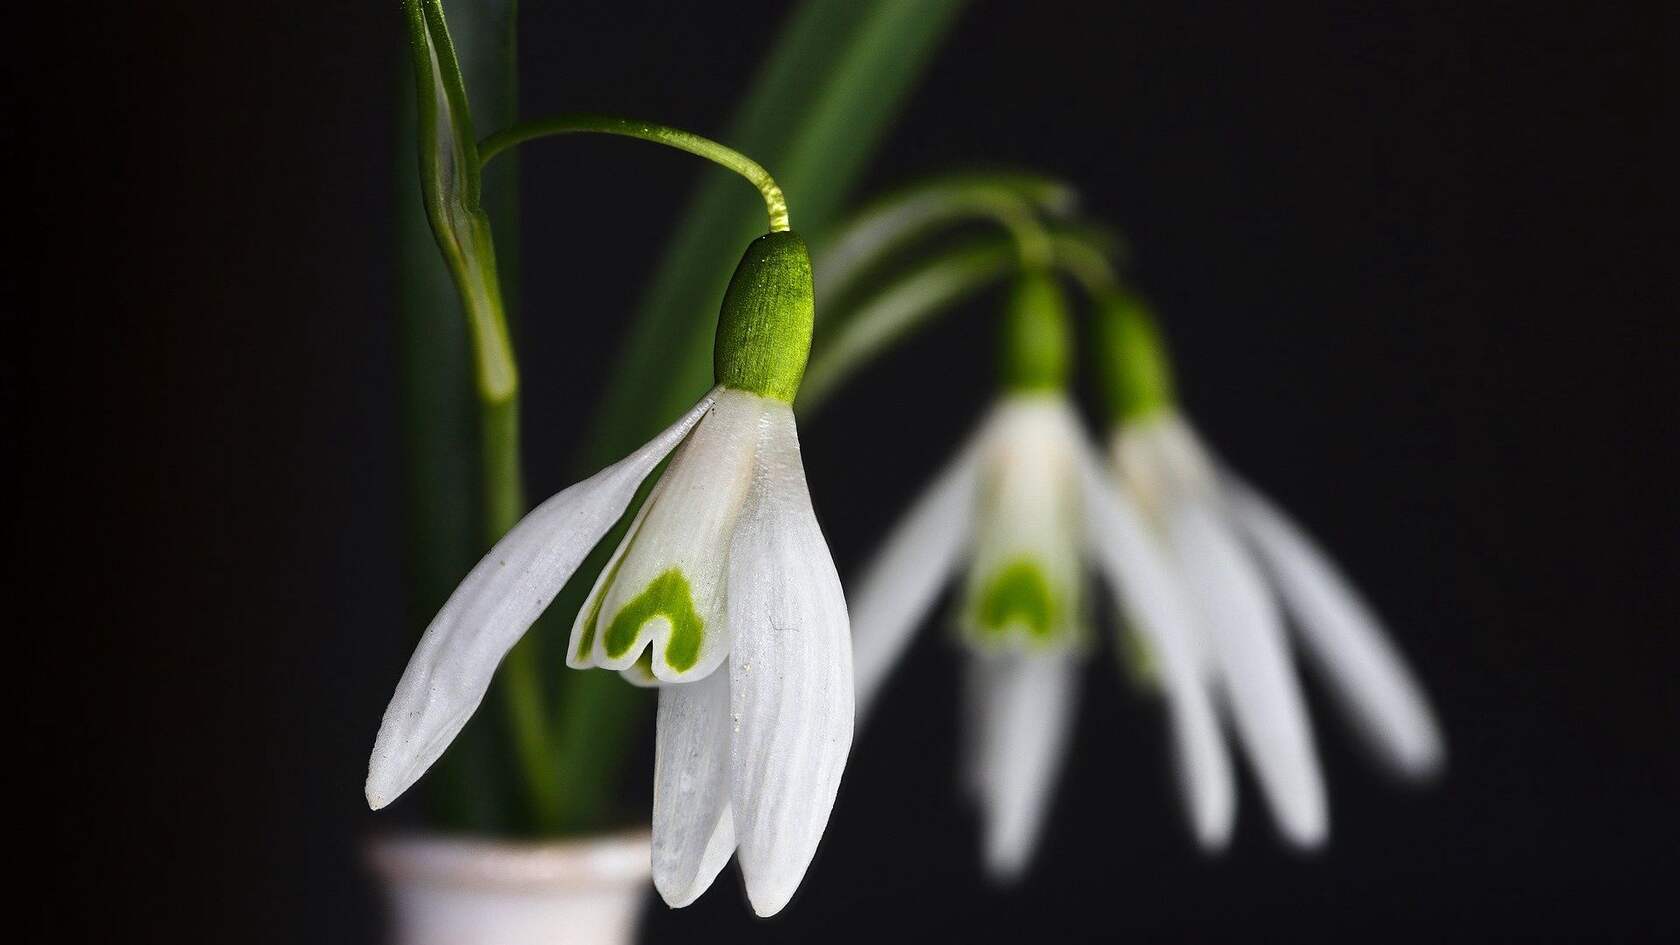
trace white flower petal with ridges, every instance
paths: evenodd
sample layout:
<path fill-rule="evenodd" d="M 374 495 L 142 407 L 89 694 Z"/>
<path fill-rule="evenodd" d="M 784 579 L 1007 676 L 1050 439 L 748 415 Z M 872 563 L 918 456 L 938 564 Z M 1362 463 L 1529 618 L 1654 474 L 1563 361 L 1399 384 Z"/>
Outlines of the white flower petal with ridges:
<path fill-rule="evenodd" d="M 971 725 L 969 778 L 983 812 L 985 861 L 993 877 L 1007 881 L 1020 877 L 1038 843 L 1070 740 L 1080 678 L 1080 659 L 1070 652 L 976 655 L 970 658 Z"/>
<path fill-rule="evenodd" d="M 1221 849 L 1228 844 L 1235 816 L 1235 785 L 1196 643 L 1196 616 L 1179 580 L 1131 499 L 1105 475 L 1089 451 L 1082 452 L 1081 477 L 1084 486 L 1092 555 L 1107 580 L 1121 615 L 1143 638 L 1157 664 L 1168 711 L 1177 760 L 1179 783 L 1194 833 L 1203 849 Z"/>
<path fill-rule="evenodd" d="M 777 913 L 792 896 L 811 861 L 829 817 L 852 739 L 854 708 L 850 639 L 845 601 L 830 554 L 811 507 L 791 409 L 775 403 L 764 412 L 753 484 L 729 555 L 729 619 L 735 637 L 728 665 L 732 704 L 732 811 L 740 864 L 752 907 L 761 917 Z"/>
<path fill-rule="evenodd" d="M 621 516 L 642 481 L 713 406 L 710 393 L 688 413 L 630 456 L 553 496 L 519 521 L 468 574 L 425 631 L 385 712 L 369 764 L 366 794 L 370 806 L 377 810 L 399 796 L 433 764 L 465 724 L 482 699 L 498 664 L 565 584 L 590 550 Z"/>
<path fill-rule="evenodd" d="M 904 517 L 896 525 L 859 580 L 850 598 L 853 633 L 854 669 L 859 716 L 865 715 L 879 688 L 963 556 L 971 530 L 978 470 L 977 457 L 987 429 L 984 424 L 959 454 L 926 489 Z"/>
<path fill-rule="evenodd" d="M 1439 769 L 1445 758 L 1445 744 L 1425 694 L 1373 614 L 1336 566 L 1284 513 L 1250 487 L 1228 475 L 1223 478 L 1233 519 L 1242 527 L 1268 567 L 1291 614 L 1305 650 L 1371 745 L 1398 773 L 1415 778 L 1427 777 Z"/>
<path fill-rule="evenodd" d="M 714 408 L 673 457 L 635 534 L 626 537 L 627 549 L 604 589 L 593 629 L 593 659 L 598 666 L 620 670 L 629 668 L 651 647 L 651 673 L 662 682 L 684 682 L 707 676 L 728 656 L 731 630 L 726 620 L 725 554 L 751 480 L 759 419 L 773 401 L 725 388 L 717 393 Z"/>
<path fill-rule="evenodd" d="M 1066 400 L 1058 395 L 1020 395 L 1007 398 L 996 407 L 980 452 L 974 554 L 966 583 L 960 619 L 966 640 L 980 648 L 994 651 L 1073 647 L 1080 641 L 1081 587 L 1084 576 L 1080 545 L 1081 515 L 1076 467 L 1077 435 Z"/>
<path fill-rule="evenodd" d="M 1290 661 L 1276 606 L 1241 546 L 1200 496 L 1184 496 L 1167 510 L 1168 541 L 1200 612 L 1222 680 L 1239 740 L 1259 779 L 1263 792 L 1284 835 L 1299 846 L 1311 847 L 1322 843 L 1328 831 L 1325 791 L 1299 684 Z"/>
<path fill-rule="evenodd" d="M 655 886 L 668 905 L 682 908 L 696 899 L 709 887 L 734 850 L 733 830 L 728 811 L 731 784 L 729 760 L 730 712 L 728 673 L 721 670 L 693 683 L 664 685 L 660 689 L 656 733 L 656 754 L 652 823 L 652 873 Z"/>

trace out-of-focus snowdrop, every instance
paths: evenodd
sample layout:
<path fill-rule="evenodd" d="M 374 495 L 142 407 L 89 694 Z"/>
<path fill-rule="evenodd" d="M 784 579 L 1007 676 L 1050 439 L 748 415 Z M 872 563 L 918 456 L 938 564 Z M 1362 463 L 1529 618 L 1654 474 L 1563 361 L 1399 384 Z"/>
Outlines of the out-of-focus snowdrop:
<path fill-rule="evenodd" d="M 1137 298 L 1116 290 L 1101 295 L 1097 309 L 1098 348 L 1112 419 L 1111 453 L 1121 492 L 1135 499 L 1167 553 L 1194 609 L 1193 660 L 1197 675 L 1219 706 L 1285 838 L 1305 848 L 1322 844 L 1328 835 L 1328 810 L 1320 766 L 1292 654 L 1297 645 L 1346 709 L 1377 755 L 1400 776 L 1419 781 L 1436 773 L 1445 761 L 1444 741 L 1422 690 L 1369 608 L 1321 549 L 1276 507 L 1214 459 L 1174 402 L 1169 363 L 1151 314 Z M 1229 825 L 1202 840 L 1210 848 L 1222 846 L 1230 830 Z M 1145 636 L 1141 650 L 1150 651 L 1154 642 Z M 1284 610 L 1295 633 L 1286 635 Z"/>
<path fill-rule="evenodd" d="M 445 750 L 477 708 L 498 664 L 569 579 L 589 551 L 624 513 L 640 484 L 668 454 L 673 456 L 591 593 L 575 624 L 566 661 L 575 668 L 611 667 L 639 684 L 660 686 L 653 817 L 653 875 L 658 890 L 671 906 L 685 906 L 707 889 L 733 853 L 738 856 L 752 906 L 761 916 L 778 912 L 797 889 L 824 831 L 851 743 L 854 701 L 847 610 L 835 569 L 810 503 L 791 405 L 805 367 L 812 331 L 812 268 L 803 242 L 792 232 L 773 232 L 751 244 L 726 293 L 716 335 L 715 386 L 693 409 L 632 455 L 547 500 L 518 523 L 466 577 L 425 632 L 386 712 L 371 757 L 366 792 L 371 807 L 383 807 L 411 786 Z"/>
<path fill-rule="evenodd" d="M 1219 832 L 1229 823 L 1230 783 L 1209 691 L 1199 681 L 1190 644 L 1192 615 L 1132 500 L 1112 486 L 1067 397 L 1069 342 L 1065 301 L 1052 276 L 1030 271 L 1014 285 L 1005 315 L 1003 394 L 956 457 L 899 522 L 866 569 L 852 596 L 856 677 L 860 711 L 865 711 L 948 581 L 963 570 L 956 623 L 967 658 L 967 784 L 982 809 L 987 867 L 1001 879 L 1015 878 L 1028 864 L 1039 836 L 1070 737 L 1082 662 L 1090 649 L 1085 578 L 1089 565 L 1102 572 L 1126 616 L 1159 654 L 1185 785 L 1199 832 Z"/>

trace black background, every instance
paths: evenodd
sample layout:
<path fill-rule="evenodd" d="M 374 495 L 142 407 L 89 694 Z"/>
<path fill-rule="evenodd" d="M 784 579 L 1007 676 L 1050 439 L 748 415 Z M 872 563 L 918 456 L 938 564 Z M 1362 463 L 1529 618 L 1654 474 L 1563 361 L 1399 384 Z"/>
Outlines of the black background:
<path fill-rule="evenodd" d="M 939 633 L 925 633 L 858 742 L 826 840 L 797 900 L 774 922 L 751 920 L 732 870 L 687 911 L 647 907 L 648 933 L 690 941 L 1033 940 L 1673 940 L 1676 572 L 1674 259 L 1676 16 L 1652 6 L 1497 4 L 1216 5 L 1011 3 L 976 2 L 952 34 L 869 173 L 866 193 L 954 164 L 1019 163 L 1062 174 L 1133 237 L 1136 277 L 1165 313 L 1188 407 L 1223 454 L 1323 537 L 1384 613 L 1436 696 L 1450 739 L 1450 772 L 1432 792 L 1407 792 L 1375 776 L 1314 688 L 1333 811 L 1332 846 L 1316 858 L 1283 849 L 1245 782 L 1235 848 L 1220 861 L 1193 854 L 1169 792 L 1157 717 L 1120 685 L 1109 659 L 1092 661 L 1073 754 L 1038 865 L 1020 890 L 992 895 L 978 872 L 975 822 L 955 789 L 956 668 Z M 394 188 L 393 104 L 402 87 L 398 5 L 158 3 L 67 7 L 63 21 L 9 36 L 15 91 L 8 219 L 45 257 L 15 253 L 5 400 L 15 415 L 11 658 L 23 868 L 61 896 L 22 907 L 56 939 L 359 943 L 377 937 L 381 913 L 358 846 L 381 821 L 360 800 L 366 753 L 409 643 L 401 612 L 392 239 Z M 539 496 L 560 488 L 620 327 L 696 179 L 698 164 L 638 144 L 585 139 L 533 149 L 524 162 L 524 342 L 529 486 Z M 524 112 L 619 111 L 718 134 L 782 14 L 778 4 L 530 3 L 523 16 Z M 990 336 L 955 317 L 880 364 L 803 434 L 813 492 L 843 575 L 849 574 L 983 406 L 989 390 Z M 637 181 L 635 193 L 607 192 L 609 174 Z"/>

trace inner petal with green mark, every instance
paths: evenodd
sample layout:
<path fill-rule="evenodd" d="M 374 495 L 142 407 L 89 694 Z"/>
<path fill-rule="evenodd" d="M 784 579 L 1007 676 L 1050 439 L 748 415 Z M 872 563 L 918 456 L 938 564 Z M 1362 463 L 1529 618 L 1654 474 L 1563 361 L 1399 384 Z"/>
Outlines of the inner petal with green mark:
<path fill-rule="evenodd" d="M 661 683 L 693 681 L 710 673 L 728 657 L 729 635 L 725 601 L 731 545 L 737 521 L 751 483 L 761 416 L 771 400 L 735 391 L 718 391 L 715 407 L 677 451 L 579 615 L 568 656 L 571 665 L 627 671 L 651 649 L 650 670 Z"/>
<path fill-rule="evenodd" d="M 982 634 L 999 637 L 1018 625 L 1024 628 L 1030 637 L 1046 641 L 1052 636 L 1058 622 L 1058 606 L 1046 571 L 1040 563 L 1031 558 L 1018 558 L 1006 564 L 983 583 L 976 616 Z"/>
<path fill-rule="evenodd" d="M 669 632 L 662 656 L 665 664 L 680 672 L 691 669 L 698 660 L 705 632 L 704 622 L 695 606 L 689 582 L 679 568 L 671 568 L 658 575 L 642 592 L 622 607 L 605 630 L 603 648 L 612 659 L 622 659 L 630 654 L 648 623 L 662 618 L 668 623 Z"/>

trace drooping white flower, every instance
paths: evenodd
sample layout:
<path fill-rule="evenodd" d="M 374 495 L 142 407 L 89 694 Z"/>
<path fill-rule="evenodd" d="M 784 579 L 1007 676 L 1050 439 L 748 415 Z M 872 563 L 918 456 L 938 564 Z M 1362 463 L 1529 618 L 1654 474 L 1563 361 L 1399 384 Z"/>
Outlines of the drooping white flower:
<path fill-rule="evenodd" d="M 1111 372 L 1106 382 L 1117 422 L 1110 447 L 1122 490 L 1136 499 L 1168 554 L 1195 610 L 1194 651 L 1201 680 L 1217 697 L 1283 834 L 1297 846 L 1319 846 L 1328 835 L 1328 810 L 1320 766 L 1280 604 L 1288 611 L 1298 644 L 1341 701 L 1378 754 L 1399 775 L 1418 780 L 1434 774 L 1445 760 L 1444 741 L 1422 690 L 1368 608 L 1325 555 L 1277 509 L 1213 460 L 1172 399 L 1169 366 L 1149 314 L 1136 299 L 1116 294 L 1098 312 Z"/>
<path fill-rule="evenodd" d="M 787 232 L 762 237 L 750 246 L 724 299 L 714 363 L 719 384 L 685 415 L 634 454 L 544 502 L 516 525 L 470 573 L 426 630 L 387 710 L 370 761 L 367 794 L 371 807 L 381 808 L 407 789 L 438 758 L 478 706 L 500 661 L 566 583 L 588 552 L 623 514 L 639 485 L 668 453 L 670 463 L 598 580 L 574 626 L 567 658 L 569 666 L 616 668 L 638 683 L 659 686 L 652 856 L 655 885 L 671 906 L 687 905 L 705 891 L 733 853 L 738 856 L 752 906 L 762 916 L 778 912 L 798 888 L 826 825 L 850 746 L 853 720 L 850 638 L 845 600 L 807 491 L 791 403 L 806 361 L 812 324 L 810 264 L 802 240 Z"/>
<path fill-rule="evenodd" d="M 1146 635 L 1159 659 L 1180 768 L 1198 834 L 1214 838 L 1228 832 L 1234 796 L 1209 691 L 1201 684 L 1190 644 L 1192 615 L 1132 500 L 1112 487 L 1065 394 L 1067 351 L 1065 316 L 1059 290 L 1047 275 L 1028 275 L 1016 286 L 1006 318 L 1006 391 L 962 450 L 895 527 L 863 575 L 853 596 L 856 672 L 860 706 L 868 706 L 944 586 L 959 569 L 967 567 L 958 612 L 959 634 L 968 652 L 967 783 L 983 810 L 987 865 L 1000 879 L 1018 876 L 1031 858 L 1067 748 L 1083 657 L 1089 652 L 1084 579 L 1089 565 L 1101 572 L 1130 624 Z"/>

